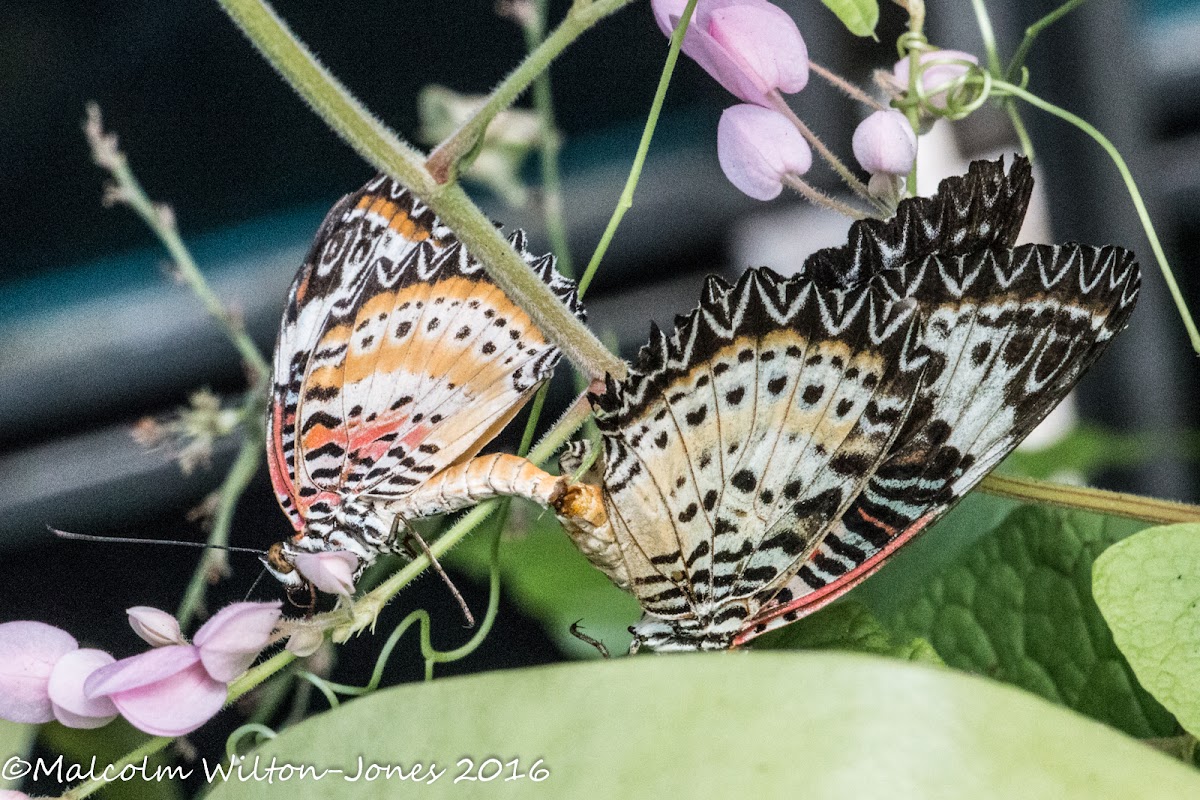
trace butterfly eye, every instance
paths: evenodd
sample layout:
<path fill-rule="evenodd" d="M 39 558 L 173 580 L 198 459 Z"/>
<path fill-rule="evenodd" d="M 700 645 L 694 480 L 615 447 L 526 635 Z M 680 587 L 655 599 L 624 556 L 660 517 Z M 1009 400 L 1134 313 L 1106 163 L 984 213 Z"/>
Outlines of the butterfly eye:
<path fill-rule="evenodd" d="M 284 553 L 282 542 L 276 542 L 270 546 L 267 552 L 266 560 L 269 566 L 276 571 L 283 574 L 291 574 L 295 569 L 294 565 L 289 561 Z"/>

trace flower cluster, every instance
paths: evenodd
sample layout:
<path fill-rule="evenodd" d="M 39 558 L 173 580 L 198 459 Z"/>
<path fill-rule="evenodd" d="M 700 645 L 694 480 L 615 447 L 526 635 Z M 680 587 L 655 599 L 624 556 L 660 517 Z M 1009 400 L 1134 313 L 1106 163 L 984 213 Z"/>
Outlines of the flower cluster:
<path fill-rule="evenodd" d="M 740 190 L 754 199 L 769 200 L 779 195 L 785 182 L 796 183 L 812 166 L 811 133 L 792 115 L 781 95 L 798 92 L 807 85 L 810 68 L 807 47 L 795 22 L 784 11 L 766 0 L 698 0 L 680 49 L 743 103 L 725 110 L 718 126 L 718 157 L 725 175 Z M 900 177 L 909 173 L 915 162 L 918 144 L 914 124 L 902 111 L 881 108 L 868 116 L 855 131 L 852 144 L 858 165 L 872 175 L 871 194 L 877 196 L 892 194 Z M 949 93 L 959 84 L 976 57 L 957 51 L 932 50 L 920 53 L 914 91 L 926 108 L 945 109 Z M 688 0 L 652 0 L 654 15 L 659 28 L 669 37 L 681 21 Z M 901 95 L 910 88 L 910 58 L 896 62 L 890 82 Z M 852 185 L 853 176 L 835 164 Z"/>
<path fill-rule="evenodd" d="M 41 723 L 56 720 L 69 727 L 92 728 L 103 726 L 120 714 L 136 727 L 153 735 L 176 736 L 192 732 L 222 709 L 228 695 L 228 684 L 246 670 L 268 644 L 281 614 L 281 603 L 236 603 L 219 611 L 197 631 L 191 644 L 183 637 L 178 621 L 165 612 L 145 606 L 128 609 L 130 626 L 153 649 L 118 661 L 104 651 L 80 647 L 74 636 L 41 622 L 21 621 L 0 624 L 0 718 L 23 723 Z"/>

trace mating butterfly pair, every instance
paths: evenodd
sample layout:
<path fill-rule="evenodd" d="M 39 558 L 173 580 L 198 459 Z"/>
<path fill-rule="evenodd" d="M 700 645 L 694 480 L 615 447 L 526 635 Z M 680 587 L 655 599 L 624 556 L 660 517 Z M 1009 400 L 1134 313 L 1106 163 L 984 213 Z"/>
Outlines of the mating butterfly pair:
<path fill-rule="evenodd" d="M 1057 404 L 1127 319 L 1136 299 L 1140 275 L 1129 251 L 1073 245 L 1013 247 L 1033 185 L 1028 164 L 1019 158 L 1007 175 L 1001 162 L 972 164 L 968 175 L 943 181 L 936 196 L 902 201 L 893 220 L 854 223 L 848 245 L 815 253 L 793 279 L 750 269 L 734 287 L 712 277 L 697 310 L 679 320 L 670 338 L 655 329 L 630 376 L 593 399 L 604 450 L 580 483 L 566 487 L 527 465 L 524 484 L 445 490 L 482 442 L 459 426 L 436 428 L 439 448 L 463 430 L 454 455 L 420 477 L 364 451 L 345 413 L 325 426 L 342 451 L 367 455 L 339 455 L 340 472 L 319 464 L 327 483 L 313 488 L 276 465 L 317 463 L 328 456 L 294 444 L 314 418 L 305 404 L 346 385 L 315 381 L 311 365 L 343 340 L 309 336 L 311 347 L 280 347 L 273 415 L 273 478 L 298 530 L 293 549 L 349 548 L 366 560 L 388 543 L 386 513 L 416 515 L 463 506 L 483 493 L 514 492 L 554 505 L 566 529 L 592 563 L 639 599 L 645 614 L 634 630 L 633 650 L 726 649 L 813 611 L 856 585 L 964 495 Z M 429 368 L 443 360 L 424 359 L 422 370 L 410 359 L 395 373 L 430 388 L 451 382 Z M 365 301 L 347 298 L 318 317 L 323 331 L 340 329 L 331 319 L 359 318 Z M 492 435 L 528 395 L 507 389 L 508 405 L 486 432 Z M 564 475 L 582 468 L 586 448 L 577 445 L 564 458 Z M 361 491 L 361 475 L 375 475 L 387 502 Z M 340 252 L 331 230 L 324 229 L 313 251 Z M 360 227 L 350 238 L 369 251 L 373 234 Z M 370 521 L 336 511 L 366 507 Z M 408 392 L 399 377 L 385 384 L 394 392 Z M 438 231 L 437 221 L 427 216 L 420 230 Z M 293 293 L 304 294 L 304 269 Z M 402 427 L 390 441 L 411 435 Z"/>

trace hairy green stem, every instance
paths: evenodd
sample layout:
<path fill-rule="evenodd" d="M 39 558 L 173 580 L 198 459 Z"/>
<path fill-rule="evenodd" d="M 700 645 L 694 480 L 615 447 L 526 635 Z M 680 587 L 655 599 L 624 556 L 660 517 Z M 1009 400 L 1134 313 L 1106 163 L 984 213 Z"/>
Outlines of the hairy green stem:
<path fill-rule="evenodd" d="M 139 763 L 145 758 L 161 751 L 171 744 L 174 740 L 168 737 L 154 737 L 116 762 L 112 764 L 111 768 L 101 771 L 115 776 L 120 774 L 124 767 Z M 82 800 L 111 782 L 102 774 L 79 784 L 61 795 L 61 800 Z"/>
<path fill-rule="evenodd" d="M 491 121 L 501 111 L 509 107 L 568 45 L 600 20 L 629 4 L 633 0 L 592 0 L 573 3 L 562 22 L 519 66 L 494 89 L 486 103 L 452 135 L 432 152 L 427 163 L 428 170 L 440 183 L 454 178 L 455 167 L 461 159 L 474 151 Z"/>
<path fill-rule="evenodd" d="M 450 227 L 508 297 L 524 309 L 536 325 L 576 365 L 594 379 L 608 373 L 623 377 L 625 364 L 606 349 L 585 325 L 581 324 L 525 264 L 499 232 L 456 183 L 438 184 L 422 165 L 420 154 L 378 121 L 327 71 L 263 0 L 220 0 L 222 6 L 275 68 L 312 108 L 366 160 L 413 191 Z M 512 91 L 518 82 L 522 90 L 552 56 L 603 15 L 603 9 L 613 10 L 629 0 L 601 0 L 587 5 L 576 4 L 561 28 L 545 41 L 555 46 L 538 48 L 539 58 L 530 60 L 518 70 L 524 83 L 511 78 L 501 86 L 510 97 L 500 108 L 505 107 L 520 91 Z"/>
<path fill-rule="evenodd" d="M 1200 521 L 1200 506 L 1092 488 L 1059 484 L 1031 479 L 994 475 L 984 477 L 978 488 L 985 493 L 1019 501 L 1052 505 L 1110 515 L 1114 515 L 1159 524 L 1168 524 Z"/>
<path fill-rule="evenodd" d="M 679 23 L 671 37 L 667 55 L 659 80 L 644 129 L 625 185 L 603 234 L 579 282 L 579 291 L 581 298 L 591 283 L 623 217 L 633 204 L 633 196 L 640 178 L 682 44 L 696 4 L 696 0 L 688 0 Z"/>
<path fill-rule="evenodd" d="M 866 213 L 848 204 L 830 197 L 816 189 L 798 176 L 793 174 L 788 174 L 783 177 L 783 182 L 790 186 L 815 205 L 826 207 L 853 220 L 858 220 L 870 216 Z"/>
<path fill-rule="evenodd" d="M 328 124 L 358 152 L 374 165 L 395 178 L 424 199 L 434 182 L 422 166 L 422 154 L 403 141 L 370 113 L 315 57 L 266 2 L 259 0 L 218 0 L 222 7 L 272 66 L 313 109 Z"/>
<path fill-rule="evenodd" d="M 773 90 L 767 95 L 774 108 L 787 117 L 811 146 L 842 179 L 849 188 L 881 211 L 886 211 L 870 194 L 865 184 L 855 176 L 852 172 L 795 113 L 786 102 L 778 90 Z"/>
<path fill-rule="evenodd" d="M 1048 102 L 1016 85 L 996 80 L 993 84 L 996 90 L 1012 95 L 1070 123 L 1088 135 L 1101 146 L 1113 161 L 1124 181 L 1162 274 L 1184 324 L 1193 350 L 1200 354 L 1200 335 L 1171 269 L 1139 190 L 1126 163 L 1111 141 L 1090 124 L 1076 115 Z"/>
<path fill-rule="evenodd" d="M 884 105 L 863 91 L 858 87 L 835 73 L 810 59 L 809 64 L 810 70 L 815 73 L 850 98 L 876 111 L 885 109 Z"/>

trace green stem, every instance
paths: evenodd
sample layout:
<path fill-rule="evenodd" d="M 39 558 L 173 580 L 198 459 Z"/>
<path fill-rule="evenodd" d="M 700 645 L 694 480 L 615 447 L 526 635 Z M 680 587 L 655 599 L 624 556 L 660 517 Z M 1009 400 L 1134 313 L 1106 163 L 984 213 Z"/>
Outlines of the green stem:
<path fill-rule="evenodd" d="M 102 772 L 115 776 L 120 774 L 125 766 L 139 763 L 145 758 L 159 752 L 172 743 L 173 739 L 168 737 L 157 737 L 151 739 L 140 747 L 134 750 Z M 81 783 L 61 795 L 61 800 L 82 800 L 111 782 L 105 778 L 103 774 Z"/>
<path fill-rule="evenodd" d="M 1188 334 L 1193 350 L 1200 354 L 1200 331 L 1198 331 L 1171 269 L 1139 190 L 1124 160 L 1113 144 L 1093 126 L 1074 114 L 1046 101 L 1016 85 L 996 80 L 993 85 L 998 90 L 1021 99 L 1075 126 L 1088 135 L 1101 146 L 1113 161 L 1124 181 L 1153 252 Z"/>
<path fill-rule="evenodd" d="M 1009 117 L 1019 141 L 1021 147 L 1024 154 L 1031 162 L 1035 160 L 1035 155 L 1032 140 L 1024 124 L 1018 108 L 1015 102 L 1010 100 L 1002 104 L 1005 111 Z"/>
<path fill-rule="evenodd" d="M 672 35 L 665 63 L 656 90 L 648 117 L 625 185 L 603 234 L 579 282 L 579 293 L 581 298 L 591 283 L 623 217 L 633 204 L 633 198 L 657 124 L 685 34 L 691 19 L 697 0 L 688 0 L 679 23 Z M 601 377 L 589 374 L 590 378 Z"/>
<path fill-rule="evenodd" d="M 458 162 L 474 150 L 493 118 L 501 111 L 509 107 L 568 45 L 600 20 L 628 4 L 633 0 L 594 0 L 573 3 L 562 22 L 517 68 L 494 89 L 486 103 L 452 135 L 432 152 L 426 166 L 439 183 L 452 179 Z"/>
<path fill-rule="evenodd" d="M 873 110 L 884 110 L 885 106 L 856 86 L 830 70 L 814 62 L 810 58 L 809 63 L 810 70 L 815 73 L 850 98 L 865 105 Z"/>
<path fill-rule="evenodd" d="M 87 121 L 85 129 L 96 163 L 110 172 L 116 183 L 115 191 L 110 192 L 109 199 L 125 203 L 139 215 L 167 250 L 179 275 L 201 302 L 210 316 L 219 324 L 250 370 L 253 386 L 264 386 L 270 374 L 270 367 L 262 354 L 244 330 L 239 320 L 229 312 L 210 286 L 181 238 L 172 212 L 166 207 L 156 205 L 147 195 L 129 165 L 126 156 L 117 149 L 115 137 L 103 132 L 99 108 L 94 102 L 87 105 Z"/>
<path fill-rule="evenodd" d="M 563 212 L 563 200 L 559 159 L 561 140 L 555 120 L 549 70 L 545 69 L 533 83 L 533 104 L 538 114 L 542 131 L 540 152 L 542 181 L 542 205 L 547 234 L 551 247 L 557 258 L 557 265 L 560 272 L 570 278 L 575 278 L 574 266 L 569 249 L 566 227 Z M 547 0 L 538 0 L 532 20 L 524 27 L 527 47 L 532 56 L 544 38 Z"/>
<path fill-rule="evenodd" d="M 397 179 L 424 199 L 434 182 L 422 166 L 422 155 L 375 118 L 315 57 L 266 2 L 259 0 L 219 0 L 222 7 L 273 67 L 312 108 L 325 121 L 357 151 L 382 170 Z"/>
<path fill-rule="evenodd" d="M 251 482 L 258 470 L 264 450 L 262 437 L 256 434 L 256 426 L 244 426 L 245 436 L 233 465 L 225 477 L 219 490 L 219 503 L 207 544 L 223 546 L 228 544 L 234 512 L 239 499 Z M 202 606 L 209 576 L 213 569 L 222 565 L 227 557 L 226 552 L 217 548 L 205 551 L 189 583 L 176 615 L 182 627 L 186 627 Z"/>
<path fill-rule="evenodd" d="M 992 474 L 984 478 L 978 488 L 986 493 L 1024 502 L 1040 503 L 1110 515 L 1114 515 L 1157 524 L 1168 524 L 1200 521 L 1200 506 L 1086 487 L 1056 484 L 1050 482 Z"/>
<path fill-rule="evenodd" d="M 787 117 L 811 146 L 842 179 L 845 184 L 854 192 L 865 199 L 881 211 L 886 210 L 870 194 L 866 185 L 856 177 L 853 173 L 794 112 L 786 102 L 778 90 L 773 90 L 767 95 L 775 109 Z"/>
<path fill-rule="evenodd" d="M 502 235 L 457 184 L 438 184 L 421 164 L 420 154 L 375 119 L 313 56 L 266 3 L 259 0 L 220 0 L 222 6 L 287 82 L 310 104 L 320 117 L 370 163 L 400 181 L 431 208 L 480 262 L 505 294 L 528 313 L 536 326 L 589 376 L 625 375 L 625 367 L 555 296 L 514 251 Z M 568 18 L 576 22 L 554 33 L 559 50 L 581 31 L 602 15 L 594 7 L 618 7 L 629 0 L 598 0 L 577 13 L 578 3 Z M 522 75 L 530 71 L 523 64 Z"/>
<path fill-rule="evenodd" d="M 995 36 L 987 9 L 984 0 L 971 0 L 972 5 L 983 42 L 989 71 L 997 77 L 1001 76 L 1001 66 Z"/>
<path fill-rule="evenodd" d="M 1017 49 L 1003 78 L 1010 82 L 1016 81 L 1035 39 L 1045 29 L 1059 20 L 1084 3 L 1087 0 L 1066 0 L 1068 1 L 1026 28 L 1024 37 Z M 998 78 L 1000 73 L 996 73 Z"/>
<path fill-rule="evenodd" d="M 444 223 L 454 230 L 469 251 L 483 263 L 494 280 L 508 296 L 528 313 L 537 327 L 560 348 L 567 357 L 591 378 L 602 378 L 606 373 L 622 379 L 626 372 L 625 363 L 615 355 L 551 293 L 545 283 L 520 260 L 504 237 L 472 202 L 460 186 L 450 183 L 440 188 L 438 205 L 434 208 Z M 502 263 L 507 264 L 502 271 L 492 267 Z"/>
<path fill-rule="evenodd" d="M 797 175 L 788 174 L 783 177 L 783 182 L 790 186 L 814 204 L 826 207 L 853 220 L 860 220 L 870 215 L 846 203 L 834 199 L 814 188 Z"/>

